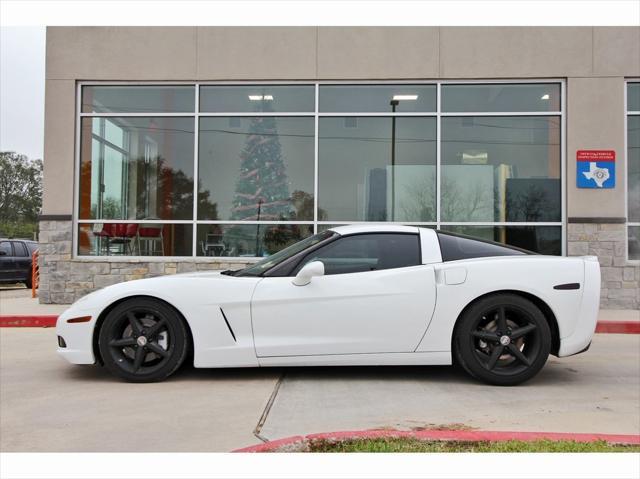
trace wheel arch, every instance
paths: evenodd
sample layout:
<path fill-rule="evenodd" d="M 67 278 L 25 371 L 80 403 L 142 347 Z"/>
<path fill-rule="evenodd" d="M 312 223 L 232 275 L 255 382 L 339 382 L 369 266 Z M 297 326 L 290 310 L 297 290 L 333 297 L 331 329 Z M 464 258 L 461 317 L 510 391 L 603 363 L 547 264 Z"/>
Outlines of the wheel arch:
<path fill-rule="evenodd" d="M 535 304 L 542 312 L 550 328 L 552 342 L 551 347 L 551 354 L 557 356 L 560 346 L 560 338 L 559 329 L 556 316 L 550 306 L 543 300 L 534 294 L 520 290 L 503 289 L 489 292 L 479 296 L 470 301 L 462 310 L 456 319 L 451 338 L 451 351 L 453 351 L 455 346 L 454 344 L 456 335 L 456 330 L 462 317 L 471 306 L 477 302 L 487 297 L 500 294 L 513 294 L 524 298 Z"/>
<path fill-rule="evenodd" d="M 98 317 L 93 331 L 92 344 L 93 352 L 97 362 L 102 365 L 104 364 L 98 343 L 100 331 L 107 316 L 115 307 L 124 302 L 136 298 L 148 299 L 160 302 L 171 308 L 178 316 L 185 325 L 188 335 L 188 347 L 187 358 L 192 364 L 193 360 L 193 352 L 194 348 L 193 343 L 193 336 L 191 328 L 188 322 L 184 316 L 174 305 L 163 299 L 149 295 L 132 295 L 130 296 L 126 296 L 117 300 L 105 307 Z"/>

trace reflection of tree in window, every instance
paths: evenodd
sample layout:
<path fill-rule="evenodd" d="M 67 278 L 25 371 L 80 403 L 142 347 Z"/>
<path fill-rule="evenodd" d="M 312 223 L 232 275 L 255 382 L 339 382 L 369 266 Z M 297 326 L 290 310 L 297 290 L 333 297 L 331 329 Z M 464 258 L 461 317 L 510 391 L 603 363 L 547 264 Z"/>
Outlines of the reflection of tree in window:
<path fill-rule="evenodd" d="M 245 145 L 240 154 L 241 163 L 232 208 L 231 220 L 278 220 L 288 218 L 292 212 L 286 168 L 282 155 L 281 146 L 277 131 L 276 119 L 272 117 L 253 117 L 251 123 Z"/>
<path fill-rule="evenodd" d="M 442 185 L 441 202 L 441 216 L 444 221 L 470 221 L 479 220 L 492 221 L 490 217 L 493 206 L 493 193 L 491 189 L 487 189 L 484 183 L 476 182 L 464 182 L 464 184 L 457 181 L 453 177 L 447 177 L 443 174 L 441 181 Z M 447 169 L 445 166 L 444 170 L 446 173 Z"/>

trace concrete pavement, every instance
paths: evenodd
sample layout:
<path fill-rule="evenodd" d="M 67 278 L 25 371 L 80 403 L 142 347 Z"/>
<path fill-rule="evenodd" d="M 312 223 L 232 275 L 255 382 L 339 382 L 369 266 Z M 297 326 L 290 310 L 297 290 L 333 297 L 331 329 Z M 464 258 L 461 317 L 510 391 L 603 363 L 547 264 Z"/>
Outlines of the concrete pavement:
<path fill-rule="evenodd" d="M 154 384 L 129 384 L 118 381 L 100 367 L 69 365 L 55 354 L 55 330 L 39 328 L 0 328 L 0 451 L 64 452 L 69 451 L 227 451 L 258 443 L 253 432 L 283 372 L 283 379 L 259 432 L 266 439 L 327 431 L 381 428 L 417 429 L 433 427 L 560 432 L 589 432 L 620 434 L 640 434 L 640 335 L 596 335 L 592 349 L 585 354 L 563 359 L 552 358 L 538 376 L 525 385 L 509 388 L 483 386 L 450 367 L 399 367 L 244 369 L 200 370 L 186 368 L 166 382 Z"/>
<path fill-rule="evenodd" d="M 382 428 L 415 429 L 439 427 L 448 428 L 476 428 L 486 430 L 640 434 L 640 335 L 599 334 L 595 336 L 591 349 L 584 354 L 562 359 L 551 357 L 541 372 L 532 380 L 520 386 L 504 388 L 483 385 L 471 380 L 462 372 L 449 367 L 397 367 L 288 369 L 260 435 L 268 440 L 317 432 Z"/>
<path fill-rule="evenodd" d="M 104 452 L 227 451 L 259 441 L 252 433 L 279 376 L 280 371 L 252 369 L 200 370 L 185 368 L 165 383 L 145 384 L 131 384 L 118 381 L 102 367 L 70 365 L 56 355 L 56 335 L 53 329 L 31 328 L 0 328 L 0 452 Z"/>
<path fill-rule="evenodd" d="M 28 289 L 21 284 L 9 285 L 11 284 L 0 285 L 0 315 L 58 315 L 70 306 L 69 305 L 47 304 L 40 304 L 37 298 L 31 298 L 31 289 Z"/>

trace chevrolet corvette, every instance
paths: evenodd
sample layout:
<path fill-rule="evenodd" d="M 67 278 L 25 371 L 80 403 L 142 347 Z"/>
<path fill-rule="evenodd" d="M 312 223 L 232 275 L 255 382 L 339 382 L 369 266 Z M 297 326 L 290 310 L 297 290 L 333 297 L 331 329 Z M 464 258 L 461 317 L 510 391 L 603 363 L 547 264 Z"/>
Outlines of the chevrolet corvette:
<path fill-rule="evenodd" d="M 477 380 L 496 385 L 515 385 L 535 376 L 551 354 L 561 358 L 583 352 L 589 347 L 596 326 L 600 292 L 600 268 L 596 257 L 561 257 L 541 255 L 497 243 L 426 228 L 390 225 L 352 225 L 335 227 L 309 237 L 240 270 L 169 275 L 115 284 L 86 295 L 64 312 L 57 320 L 58 353 L 73 364 L 101 364 L 117 377 L 132 382 L 154 382 L 170 377 L 188 358 L 197 368 L 341 365 L 458 365 Z"/>

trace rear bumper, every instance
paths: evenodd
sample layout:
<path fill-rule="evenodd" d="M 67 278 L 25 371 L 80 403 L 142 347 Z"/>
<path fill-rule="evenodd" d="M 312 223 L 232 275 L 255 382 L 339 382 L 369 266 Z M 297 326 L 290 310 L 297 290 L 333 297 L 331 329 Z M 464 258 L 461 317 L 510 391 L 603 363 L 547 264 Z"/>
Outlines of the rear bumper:
<path fill-rule="evenodd" d="M 599 310 L 600 296 L 600 285 L 601 281 L 599 264 L 596 257 L 584 257 L 584 286 L 581 303 L 579 309 L 575 313 L 578 319 L 574 330 L 568 337 L 561 338 L 558 356 L 563 357 L 569 356 L 586 351 L 591 343 L 597 324 Z"/>

